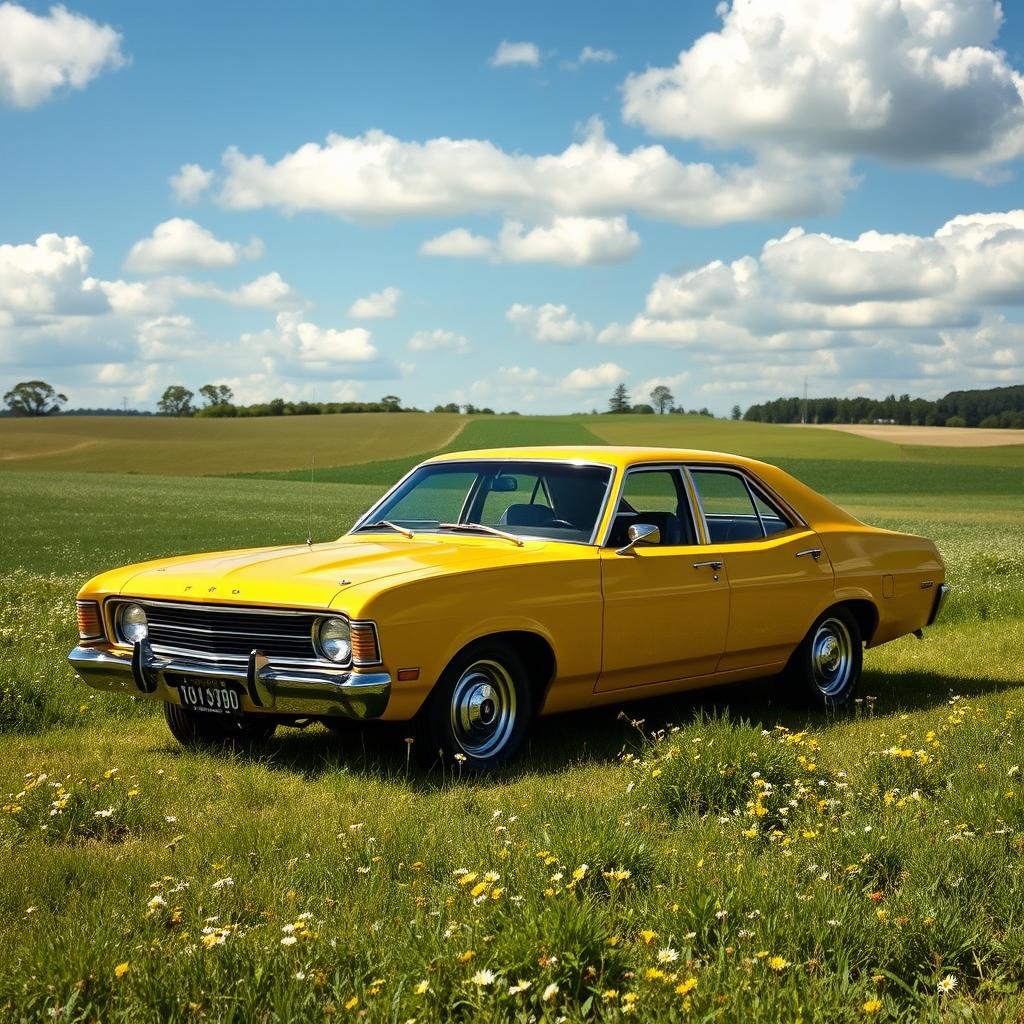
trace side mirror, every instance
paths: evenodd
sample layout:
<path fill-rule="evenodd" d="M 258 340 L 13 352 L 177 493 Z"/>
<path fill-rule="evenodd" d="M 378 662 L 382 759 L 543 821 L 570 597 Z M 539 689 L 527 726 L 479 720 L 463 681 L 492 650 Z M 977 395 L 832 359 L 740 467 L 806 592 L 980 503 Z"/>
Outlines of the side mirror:
<path fill-rule="evenodd" d="M 652 545 L 658 545 L 661 541 L 660 529 L 652 524 L 641 523 L 629 527 L 627 532 L 628 540 L 627 545 L 617 550 L 616 554 L 623 555 L 632 553 L 639 544 Z"/>

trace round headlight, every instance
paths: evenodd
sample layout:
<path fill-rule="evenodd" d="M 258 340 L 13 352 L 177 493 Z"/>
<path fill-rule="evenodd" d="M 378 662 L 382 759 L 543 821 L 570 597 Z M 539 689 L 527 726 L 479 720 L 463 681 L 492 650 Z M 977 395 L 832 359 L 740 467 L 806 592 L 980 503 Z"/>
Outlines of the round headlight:
<path fill-rule="evenodd" d="M 318 641 L 321 652 L 330 660 L 337 663 L 345 663 L 351 659 L 351 638 L 349 624 L 347 620 L 339 618 L 329 618 L 321 621 L 318 628 Z"/>
<path fill-rule="evenodd" d="M 122 605 L 118 613 L 118 630 L 121 638 L 129 643 L 134 644 L 146 638 L 148 634 L 148 626 L 145 611 L 139 604 L 130 604 Z"/>

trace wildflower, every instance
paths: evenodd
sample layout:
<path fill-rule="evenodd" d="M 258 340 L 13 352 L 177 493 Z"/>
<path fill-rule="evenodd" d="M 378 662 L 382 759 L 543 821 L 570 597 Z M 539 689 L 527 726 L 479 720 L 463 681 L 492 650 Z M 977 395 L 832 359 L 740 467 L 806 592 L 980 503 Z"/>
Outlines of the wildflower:
<path fill-rule="evenodd" d="M 573 873 L 573 880 L 578 881 L 582 880 L 589 870 L 589 865 L 584 863 L 584 864 L 575 869 Z"/>
<path fill-rule="evenodd" d="M 475 974 L 471 980 L 475 984 L 482 987 L 490 986 L 495 980 L 495 975 L 490 969 L 481 969 Z"/>
<path fill-rule="evenodd" d="M 105 809 L 94 811 L 94 817 L 105 819 L 111 817 L 114 812 L 113 808 L 109 808 Z"/>
<path fill-rule="evenodd" d="M 542 1002 L 550 1002 L 557 996 L 559 989 L 559 985 L 555 981 L 546 986 L 542 994 Z"/>
<path fill-rule="evenodd" d="M 120 979 L 130 970 L 130 966 L 128 962 L 123 962 L 114 967 L 114 974 L 116 978 Z"/>
<path fill-rule="evenodd" d="M 864 1002 L 862 1008 L 865 1014 L 869 1014 L 870 1015 L 878 1012 L 882 1007 L 882 1001 L 877 998 L 871 998 Z"/>
<path fill-rule="evenodd" d="M 686 995 L 694 989 L 697 985 L 697 978 L 692 976 L 681 982 L 676 986 L 675 991 L 678 995 Z"/>
<path fill-rule="evenodd" d="M 666 947 L 659 950 L 657 956 L 658 962 L 664 964 L 674 963 L 678 958 L 678 953 L 674 948 Z"/>
<path fill-rule="evenodd" d="M 532 987 L 532 982 L 522 979 L 518 979 L 514 985 L 510 986 L 508 991 L 512 995 L 516 995 L 526 991 Z"/>
<path fill-rule="evenodd" d="M 167 824 L 172 824 L 177 822 L 177 817 L 173 815 L 165 815 L 164 819 Z"/>
<path fill-rule="evenodd" d="M 768 964 L 771 969 L 777 971 L 781 971 L 790 966 L 790 962 L 781 956 L 779 955 L 774 955 L 768 960 Z"/>
<path fill-rule="evenodd" d="M 644 975 L 645 979 L 651 981 L 664 979 L 666 976 L 664 971 L 654 967 L 650 967 L 645 970 Z"/>
<path fill-rule="evenodd" d="M 645 929 L 640 932 L 640 937 L 643 939 L 644 943 L 649 945 L 657 936 L 657 932 L 649 929 Z"/>
<path fill-rule="evenodd" d="M 426 979 L 422 980 L 415 986 L 414 991 L 416 995 L 420 996 L 424 995 L 430 991 L 429 983 Z"/>
<path fill-rule="evenodd" d="M 458 956 L 459 961 L 463 963 L 467 963 L 474 958 L 476 954 L 474 950 L 467 950 L 462 953 Z"/>
<path fill-rule="evenodd" d="M 953 991 L 957 985 L 957 980 L 954 975 L 950 974 L 940 980 L 937 984 L 937 990 L 940 995 L 944 995 Z"/>
<path fill-rule="evenodd" d="M 286 946 L 290 946 L 296 944 L 298 940 L 294 934 L 286 934 L 280 941 L 281 945 Z"/>
<path fill-rule="evenodd" d="M 214 890 L 219 890 L 231 887 L 235 884 L 233 878 L 229 876 L 220 879 L 213 883 L 211 887 Z"/>
<path fill-rule="evenodd" d="M 715 912 L 715 916 L 717 920 L 721 921 L 725 920 L 728 916 L 728 910 L 720 909 Z"/>
<path fill-rule="evenodd" d="M 358 1004 L 359 1000 L 357 996 L 352 996 L 344 1005 L 345 1010 L 351 1010 L 355 1008 Z"/>
<path fill-rule="evenodd" d="M 201 942 L 204 948 L 209 949 L 215 946 L 225 944 L 227 933 L 220 929 L 215 929 L 209 931 L 203 935 Z"/>

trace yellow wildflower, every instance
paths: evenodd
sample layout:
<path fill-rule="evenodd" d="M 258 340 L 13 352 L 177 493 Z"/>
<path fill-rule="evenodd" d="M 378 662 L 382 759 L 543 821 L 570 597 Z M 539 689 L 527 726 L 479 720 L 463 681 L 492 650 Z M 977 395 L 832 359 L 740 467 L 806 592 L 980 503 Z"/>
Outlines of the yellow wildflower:
<path fill-rule="evenodd" d="M 871 998 L 864 1002 L 862 1008 L 865 1014 L 876 1014 L 882 1007 L 882 1001 L 877 998 Z"/>
<path fill-rule="evenodd" d="M 694 989 L 697 985 L 697 979 L 691 976 L 678 984 L 675 989 L 675 992 L 680 995 L 686 995 Z"/>
<path fill-rule="evenodd" d="M 130 966 L 128 962 L 123 962 L 114 967 L 114 973 L 115 977 L 120 979 L 126 975 L 130 969 Z"/>

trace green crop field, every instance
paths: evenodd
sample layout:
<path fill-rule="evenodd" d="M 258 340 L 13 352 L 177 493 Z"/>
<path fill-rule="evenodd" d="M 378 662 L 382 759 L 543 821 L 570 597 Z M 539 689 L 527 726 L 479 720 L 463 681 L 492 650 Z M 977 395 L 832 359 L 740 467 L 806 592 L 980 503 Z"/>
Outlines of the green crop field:
<path fill-rule="evenodd" d="M 134 421 L 100 421 L 63 437 L 111 445 L 94 459 L 39 441 L 57 423 L 0 422 L 0 877 L 0 1021 L 126 1022 L 433 1021 L 1004 1021 L 1024 1019 L 1024 461 L 1019 450 L 913 449 L 846 435 L 679 417 L 476 418 L 433 417 L 303 417 L 276 427 L 261 421 L 148 421 L 134 438 Z M 421 451 L 540 442 L 673 444 L 743 451 L 784 464 L 868 521 L 936 538 L 955 588 L 940 625 L 867 653 L 861 700 L 842 716 L 807 715 L 782 706 L 770 681 L 539 721 L 518 764 L 488 781 L 462 778 L 457 765 L 426 775 L 410 765 L 402 727 L 355 729 L 341 739 L 319 728 L 281 731 L 265 752 L 186 752 L 174 745 L 154 707 L 97 694 L 75 682 L 63 658 L 75 639 L 73 595 L 89 574 L 115 564 L 175 552 L 304 540 L 336 537 Z M 309 488 L 306 446 L 325 452 L 318 486 Z M 299 479 L 212 475 L 273 470 Z M 235 433 L 187 433 L 209 425 Z"/>

